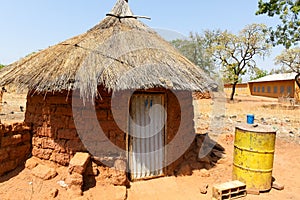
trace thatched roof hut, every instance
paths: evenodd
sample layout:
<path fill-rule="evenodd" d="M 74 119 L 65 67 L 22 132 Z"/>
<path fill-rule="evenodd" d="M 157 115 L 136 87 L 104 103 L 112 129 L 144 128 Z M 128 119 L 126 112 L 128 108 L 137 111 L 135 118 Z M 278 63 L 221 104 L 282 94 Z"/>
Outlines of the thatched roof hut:
<path fill-rule="evenodd" d="M 133 15 L 126 0 L 118 0 L 111 12 L 97 25 L 85 33 L 26 57 L 12 64 L 0 71 L 0 86 L 14 84 L 21 90 L 28 89 L 27 104 L 25 118 L 25 122 L 32 127 L 32 155 L 39 158 L 52 161 L 62 165 L 68 165 L 73 155 L 79 151 L 87 151 L 98 158 L 103 164 L 112 166 L 121 160 L 126 161 L 129 173 L 132 179 L 136 179 L 173 174 L 184 161 L 185 167 L 189 164 L 189 160 L 197 161 L 197 151 L 193 148 L 199 148 L 199 143 L 195 142 L 194 118 L 192 91 L 208 91 L 212 81 L 200 68 L 196 66 L 183 56 L 155 32 L 138 20 L 138 16 Z M 83 105 L 81 99 L 93 101 L 93 106 Z M 134 91 L 133 96 L 123 95 L 128 91 Z M 113 106 L 112 99 L 117 100 L 117 106 Z M 112 91 L 119 93 L 113 96 Z M 118 110 L 116 114 L 113 109 Z"/>
<path fill-rule="evenodd" d="M 1 77 L 0 82 L 1 86 L 13 83 L 20 89 L 26 89 L 33 90 L 37 92 L 80 89 L 82 97 L 88 98 L 96 95 L 97 89 L 97 85 L 103 85 L 110 90 L 139 89 L 146 89 L 156 87 L 172 88 L 177 90 L 193 90 L 202 91 L 207 90 L 207 86 L 212 82 L 208 76 L 200 69 L 183 56 L 155 32 L 144 24 L 137 20 L 138 16 L 134 16 L 125 0 L 118 0 L 115 6 L 103 21 L 83 34 L 74 37 L 41 51 L 28 56 L 14 63 L 3 69 L 0 73 Z"/>

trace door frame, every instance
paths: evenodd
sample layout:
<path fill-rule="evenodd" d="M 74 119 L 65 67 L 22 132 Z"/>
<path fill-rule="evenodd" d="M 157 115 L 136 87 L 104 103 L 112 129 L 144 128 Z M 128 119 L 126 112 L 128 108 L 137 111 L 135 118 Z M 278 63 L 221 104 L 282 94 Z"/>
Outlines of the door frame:
<path fill-rule="evenodd" d="M 164 177 L 166 173 L 166 164 L 167 152 L 164 148 L 163 152 L 164 158 L 162 163 L 163 167 L 162 170 L 162 174 L 156 176 L 146 177 L 138 179 L 132 179 L 131 175 L 130 166 L 130 161 L 131 163 L 130 156 L 130 146 L 131 138 L 129 134 L 130 130 L 130 125 L 131 115 L 130 117 L 131 108 L 132 96 L 137 95 L 150 95 L 148 96 L 155 95 L 161 95 L 163 99 L 162 101 L 166 112 L 166 115 L 163 117 L 166 119 L 164 119 L 166 123 L 164 125 L 163 144 L 165 147 L 166 143 L 168 134 L 167 129 L 167 120 L 168 116 L 167 101 L 167 93 L 162 91 L 135 91 L 129 99 L 128 104 L 129 102 L 129 107 L 128 105 L 129 110 L 127 120 L 128 118 L 127 124 L 128 124 L 127 128 L 126 139 L 126 146 L 127 154 L 126 152 L 127 165 L 128 173 L 127 171 L 127 176 L 129 180 L 133 182 L 135 181 L 146 180 L 162 177 Z"/>

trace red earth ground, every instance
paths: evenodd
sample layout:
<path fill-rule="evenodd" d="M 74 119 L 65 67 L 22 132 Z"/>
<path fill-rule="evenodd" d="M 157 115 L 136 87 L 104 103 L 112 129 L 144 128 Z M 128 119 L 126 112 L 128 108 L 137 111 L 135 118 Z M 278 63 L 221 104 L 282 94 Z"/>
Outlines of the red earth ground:
<path fill-rule="evenodd" d="M 248 195 L 240 199 L 251 200 L 279 200 L 292 199 L 296 200 L 300 199 L 300 120 L 300 110 L 297 106 L 292 108 L 288 105 L 279 105 L 276 99 L 261 98 L 245 96 L 246 97 L 238 96 L 234 102 L 225 102 L 226 111 L 223 115 L 224 121 L 223 129 L 216 139 L 225 149 L 225 158 L 221 159 L 214 167 L 208 170 L 194 170 L 192 176 L 168 177 L 160 178 L 144 181 L 132 182 L 130 188 L 103 185 L 96 179 L 96 185 L 85 192 L 79 199 L 128 199 L 132 200 L 145 199 L 183 199 L 200 200 L 211 199 L 213 185 L 226 182 L 231 180 L 232 173 L 234 134 L 234 128 L 236 124 L 245 121 L 246 114 L 251 113 L 255 115 L 256 119 L 255 123 L 266 123 L 278 129 L 276 141 L 275 156 L 273 170 L 273 176 L 277 182 L 285 186 L 284 190 L 280 191 L 274 189 L 265 193 L 258 195 Z M 59 167 L 55 166 L 59 176 L 47 182 L 33 176 L 28 168 L 20 168 L 4 176 L 0 177 L 0 200 L 18 200 L 53 199 L 52 194 L 54 191 L 58 191 L 56 199 L 68 199 L 69 195 L 66 189 L 60 186 L 57 182 L 66 178 L 67 172 L 66 167 Z M 8 94 L 4 95 L 4 101 L 8 102 L 3 107 L 0 118 L 2 122 L 13 122 L 22 120 L 24 116 L 19 107 L 26 105 L 24 94 Z M 197 126 L 201 126 L 200 131 L 210 133 L 209 126 L 206 122 L 213 117 L 212 111 L 215 104 L 212 100 L 206 99 L 196 101 L 196 108 L 197 112 L 195 121 Z M 207 194 L 201 194 L 200 189 L 206 186 L 208 184 Z"/>

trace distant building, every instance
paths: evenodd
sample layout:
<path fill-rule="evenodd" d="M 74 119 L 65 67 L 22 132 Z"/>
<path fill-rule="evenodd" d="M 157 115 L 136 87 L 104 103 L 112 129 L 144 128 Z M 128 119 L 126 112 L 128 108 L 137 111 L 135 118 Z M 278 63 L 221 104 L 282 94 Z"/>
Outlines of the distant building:
<path fill-rule="evenodd" d="M 284 97 L 295 98 L 298 102 L 300 99 L 300 90 L 296 83 L 295 79 L 296 73 L 286 73 L 284 74 L 278 74 L 270 75 L 248 82 L 249 87 L 251 95 L 256 96 L 272 97 L 275 98 Z"/>
<path fill-rule="evenodd" d="M 235 96 L 236 95 L 250 95 L 250 91 L 249 87 L 247 83 L 238 83 L 236 86 Z M 224 92 L 228 95 L 230 95 L 232 91 L 232 88 L 233 84 L 224 84 Z"/>

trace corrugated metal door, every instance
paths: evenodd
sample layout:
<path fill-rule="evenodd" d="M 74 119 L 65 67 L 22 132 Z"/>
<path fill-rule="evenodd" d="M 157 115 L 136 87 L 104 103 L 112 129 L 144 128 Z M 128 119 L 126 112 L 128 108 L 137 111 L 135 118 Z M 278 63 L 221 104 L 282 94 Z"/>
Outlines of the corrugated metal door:
<path fill-rule="evenodd" d="M 163 173 L 164 151 L 163 149 L 164 145 L 165 125 L 164 127 L 165 121 L 164 96 L 161 94 L 134 94 L 131 99 L 130 114 L 131 115 L 130 119 L 129 148 L 129 164 L 131 179 L 135 180 L 139 179 L 150 178 L 162 175 Z"/>

